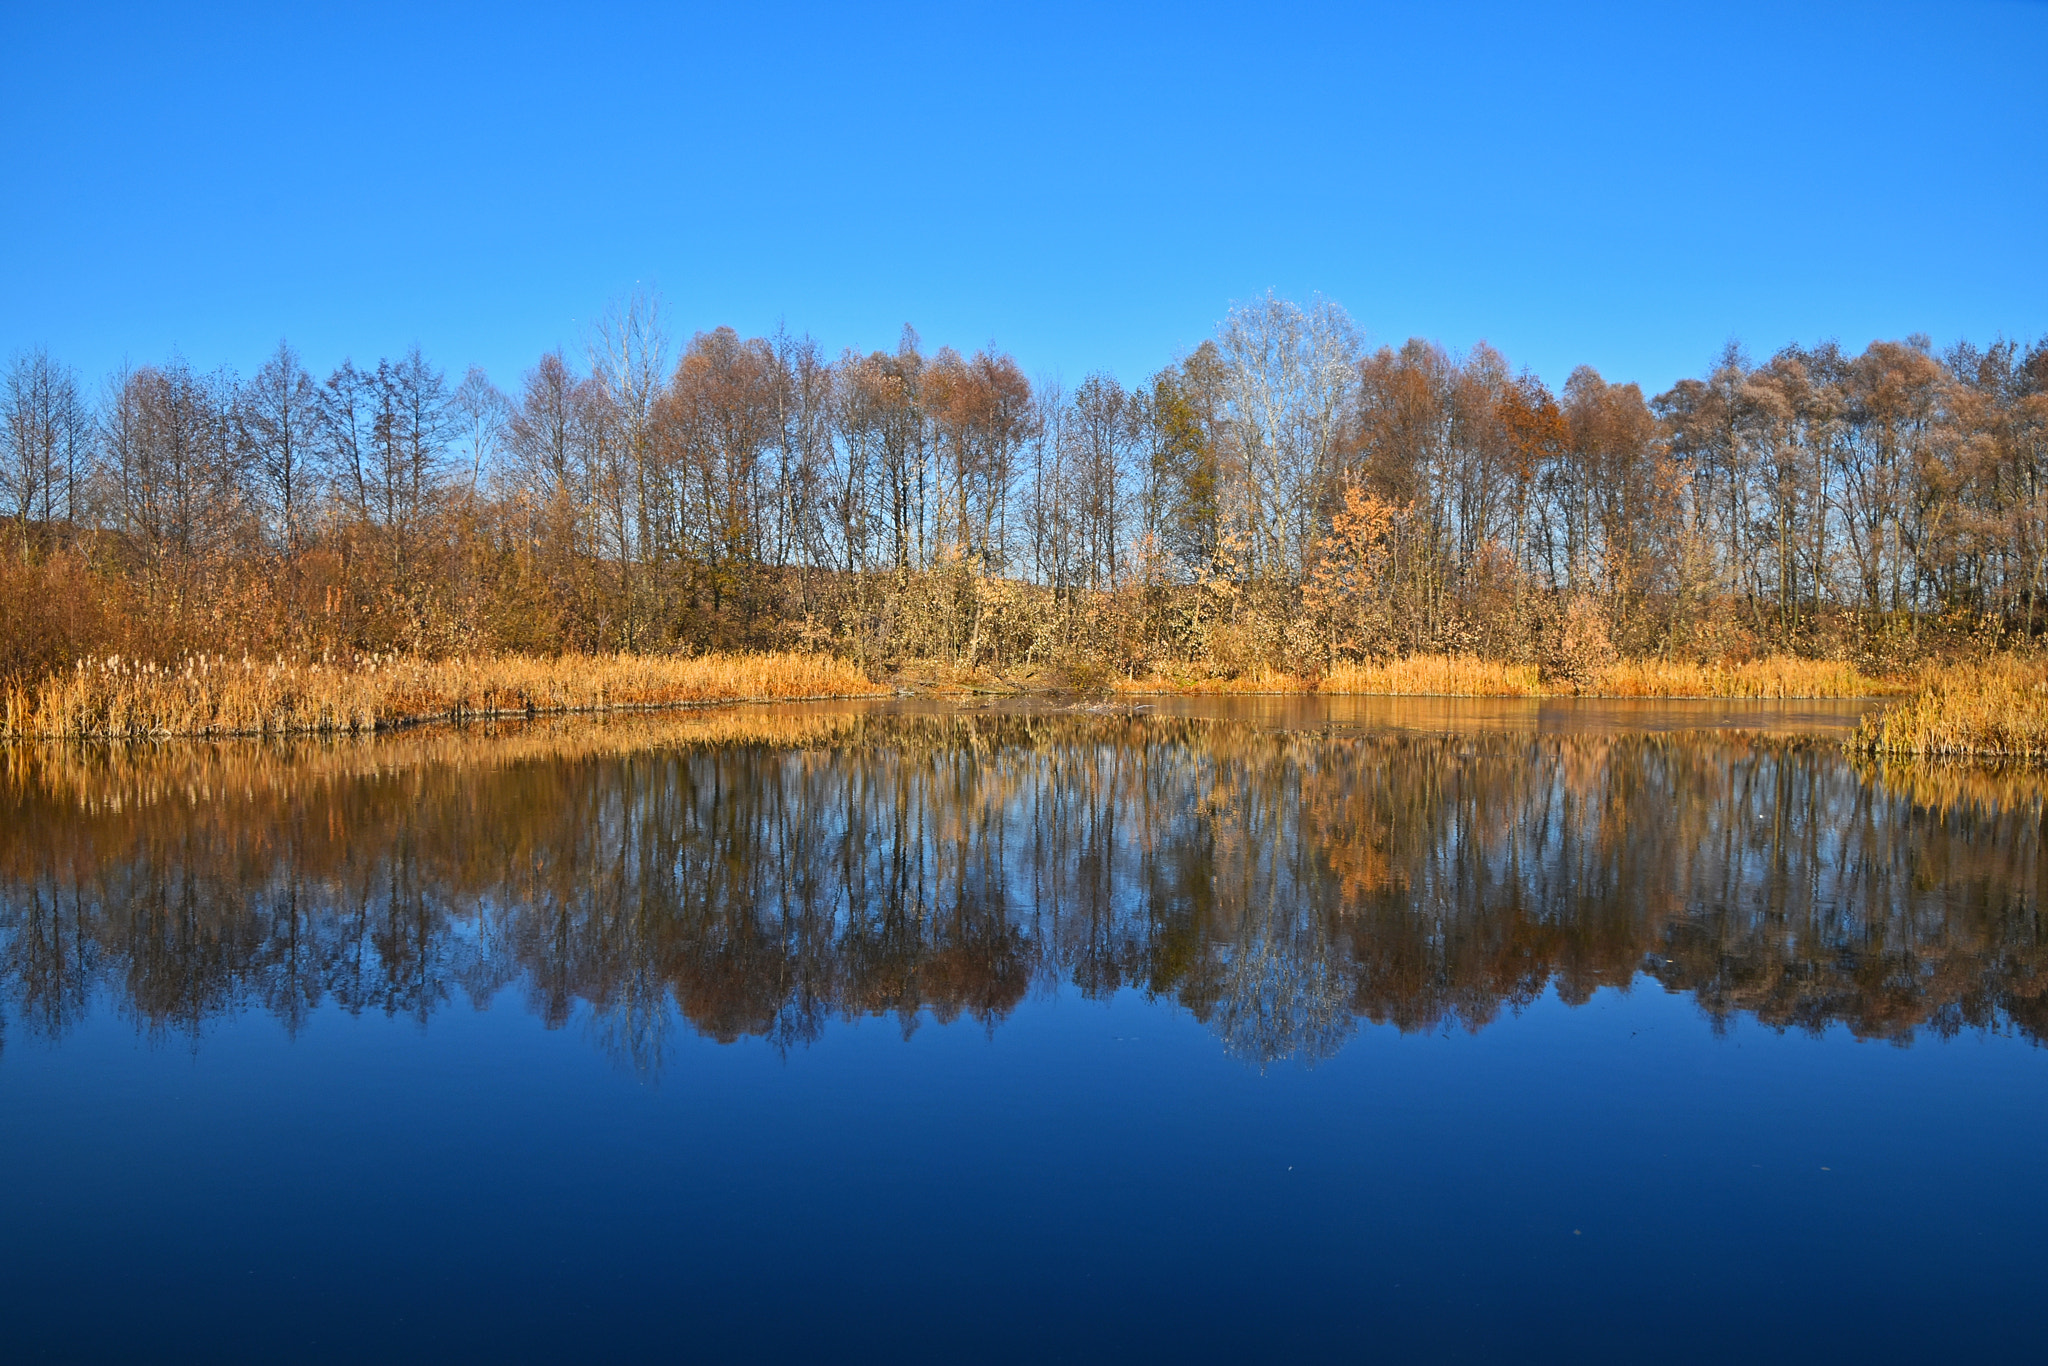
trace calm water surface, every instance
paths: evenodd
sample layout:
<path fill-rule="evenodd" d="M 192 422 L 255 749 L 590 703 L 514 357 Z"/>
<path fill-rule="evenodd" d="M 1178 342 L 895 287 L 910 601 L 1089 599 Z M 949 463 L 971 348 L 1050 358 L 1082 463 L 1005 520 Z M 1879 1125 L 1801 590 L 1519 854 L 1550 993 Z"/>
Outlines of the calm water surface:
<path fill-rule="evenodd" d="M 1856 708 L 1244 699 L 1123 712 L 822 706 L 409 735 L 345 744 L 0 749 L 0 1347 L 6 1360 L 932 1360 L 1590 1359 L 1898 1361 L 2039 1351 L 2039 1288 L 2048 1272 L 2048 975 L 2040 787 L 2015 774 L 1859 768 L 1834 743 Z"/>

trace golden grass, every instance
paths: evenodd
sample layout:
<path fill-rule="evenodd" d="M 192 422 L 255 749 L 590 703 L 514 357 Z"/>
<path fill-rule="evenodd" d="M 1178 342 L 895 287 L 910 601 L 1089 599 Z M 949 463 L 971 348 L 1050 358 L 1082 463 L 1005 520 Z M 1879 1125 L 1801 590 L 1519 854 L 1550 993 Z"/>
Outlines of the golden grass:
<path fill-rule="evenodd" d="M 1918 691 L 1883 712 L 1864 718 L 1849 746 L 1857 752 L 1884 757 L 1975 757 L 2039 762 L 2048 759 L 2048 662 L 2007 657 L 1987 659 L 1930 670 Z"/>
<path fill-rule="evenodd" d="M 1271 693 L 1295 693 L 1312 691 L 1310 681 L 1300 676 L 1262 668 L 1228 677 L 1185 673 L 1155 673 L 1133 679 L 1117 677 L 1109 685 L 1116 693 L 1196 695 Z"/>
<path fill-rule="evenodd" d="M 376 656 L 344 665 L 195 656 L 169 668 L 115 658 L 84 661 L 31 687 L 10 688 L 0 700 L 0 738 L 92 738 L 365 733 L 425 721 L 645 708 L 717 702 L 777 700 L 873 695 L 877 687 L 854 666 L 828 655 L 757 653 L 682 657 L 634 655 L 488 656 L 440 661 Z"/>
<path fill-rule="evenodd" d="M 748 652 L 687 658 L 636 655 L 486 656 L 436 661 L 407 657 L 370 657 L 342 664 L 193 656 L 170 668 L 113 657 L 84 661 L 39 683 L 0 693 L 0 739 L 91 738 L 369 733 L 424 721 L 609 711 L 721 702 L 871 696 L 883 691 L 855 666 L 827 655 Z M 1157 676 L 1113 683 L 1119 693 L 1243 694 L 1293 693 L 1510 698 L 1560 695 L 1777 699 L 1872 696 L 1888 688 L 1845 664 L 1778 657 L 1716 667 L 1646 660 L 1605 666 L 1578 689 L 1541 680 L 1536 667 L 1463 655 L 1417 655 L 1383 662 L 1339 665 L 1318 677 L 1261 669 L 1233 677 Z M 999 680 L 961 674 L 919 680 L 934 692 L 1004 690 Z M 1930 752 L 2009 752 L 1941 748 Z"/>
<path fill-rule="evenodd" d="M 1323 693 L 1328 694 L 1430 695 L 1493 697 L 1536 696 L 1543 692 L 1534 667 L 1457 655 L 1417 655 L 1378 663 L 1340 664 L 1321 676 L 1295 674 L 1263 667 L 1230 677 L 1156 674 L 1134 680 L 1116 680 L 1115 691 L 1134 694 L 1164 693 L 1198 695 Z"/>
<path fill-rule="evenodd" d="M 1116 684 L 1119 691 L 1134 693 L 1161 692 L 1194 694 L 1307 693 L 1411 696 L 1521 697 L 1570 696 L 1669 698 L 1846 698 L 1876 696 L 1897 688 L 1864 675 L 1848 664 L 1778 656 L 1730 665 L 1703 665 L 1657 660 L 1623 662 L 1599 668 L 1587 684 L 1576 688 L 1542 680 L 1536 667 L 1462 655 L 1416 655 L 1378 663 L 1340 664 L 1321 676 L 1305 676 L 1264 669 L 1229 678 L 1155 676 Z"/>
<path fill-rule="evenodd" d="M 1332 693 L 1498 697 L 1534 696 L 1542 691 L 1536 667 L 1460 655 L 1416 655 L 1380 663 L 1338 664 L 1320 678 L 1317 691 Z"/>
<path fill-rule="evenodd" d="M 1786 656 L 1774 656 L 1736 664 L 1706 665 L 1656 660 L 1622 662 L 1596 670 L 1586 694 L 1609 697 L 1798 699 L 1871 697 L 1898 691 L 1898 686 L 1862 674 L 1851 664 Z"/>

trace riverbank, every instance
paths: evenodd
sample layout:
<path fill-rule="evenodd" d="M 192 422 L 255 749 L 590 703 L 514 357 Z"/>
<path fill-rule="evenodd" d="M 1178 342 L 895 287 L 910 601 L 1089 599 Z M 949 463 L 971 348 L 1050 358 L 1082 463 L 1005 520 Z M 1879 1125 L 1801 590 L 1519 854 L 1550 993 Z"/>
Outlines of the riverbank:
<path fill-rule="evenodd" d="M 306 734 L 361 734 L 435 721 L 615 711 L 721 703 L 877 695 L 885 691 L 854 665 L 826 654 L 752 653 L 682 657 L 633 655 L 485 656 L 445 660 L 371 656 L 340 663 L 192 656 L 169 668 L 113 657 L 82 662 L 33 686 L 10 688 L 0 698 L 0 738 L 147 738 Z"/>
<path fill-rule="evenodd" d="M 1118 692 L 1185 694 L 1309 693 L 1404 696 L 1678 698 L 1777 699 L 1862 698 L 1908 691 L 1908 683 L 1866 676 L 1847 663 L 1777 656 L 1732 664 L 1703 665 L 1667 660 L 1625 661 L 1589 669 L 1580 681 L 1545 679 L 1536 666 L 1458 655 L 1418 655 L 1377 663 L 1341 664 L 1321 674 L 1301 675 L 1262 669 L 1228 679 L 1160 674 L 1115 683 Z"/>
<path fill-rule="evenodd" d="M 1863 720 L 1850 745 L 1854 751 L 1880 758 L 1966 758 L 2037 763 L 2048 761 L 2048 661 L 2004 657 L 1968 662 L 1929 671 L 1918 688 L 1902 700 Z"/>
<path fill-rule="evenodd" d="M 1535 667 L 1462 656 L 1416 656 L 1374 664 L 1344 665 L 1314 676 L 1258 671 L 1227 678 L 1156 674 L 1135 679 L 1083 680 L 1048 674 L 989 676 L 927 665 L 881 677 L 832 655 L 746 652 L 692 657 L 623 655 L 497 655 L 438 660 L 386 655 L 299 663 L 193 655 L 170 667 L 112 657 L 86 661 L 41 682 L 0 691 L 0 739 L 222 737 L 239 735 L 364 734 L 438 721 L 624 711 L 726 703 L 922 694 L 1107 692 L 1122 696 L 1311 695 L 1782 700 L 1899 697 L 1899 701 L 1864 721 L 1850 747 L 1873 757 L 1963 757 L 2048 761 L 2048 662 L 2007 657 L 1943 666 L 1907 680 L 1871 677 L 1844 663 L 1775 657 L 1719 666 L 1640 660 L 1596 667 L 1577 683 L 1542 678 Z"/>

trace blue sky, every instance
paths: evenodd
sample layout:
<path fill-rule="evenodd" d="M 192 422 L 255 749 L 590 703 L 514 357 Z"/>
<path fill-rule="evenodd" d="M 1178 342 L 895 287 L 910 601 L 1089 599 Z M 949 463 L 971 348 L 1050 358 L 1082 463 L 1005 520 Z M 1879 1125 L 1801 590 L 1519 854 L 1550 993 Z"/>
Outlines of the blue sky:
<path fill-rule="evenodd" d="M 1234 298 L 1318 291 L 1344 304 L 1375 343 L 1423 335 L 1462 349 L 1483 338 L 1556 384 L 1579 362 L 1654 390 L 1701 368 L 1730 337 L 1763 354 L 1789 341 L 2048 333 L 2048 4 L 1963 0 L 1925 5 L 1330 6 L 542 7 L 12 6 L 0 122 L 0 353 L 43 344 L 90 375 L 171 354 L 248 371 L 285 335 L 317 370 L 418 345 L 453 373 L 477 362 L 508 387 L 544 348 L 579 349 L 589 318 L 638 280 L 660 288 L 672 327 L 809 330 L 829 349 L 890 347 L 907 321 L 932 345 L 998 344 L 1037 374 L 1142 376 L 1208 334 Z"/>

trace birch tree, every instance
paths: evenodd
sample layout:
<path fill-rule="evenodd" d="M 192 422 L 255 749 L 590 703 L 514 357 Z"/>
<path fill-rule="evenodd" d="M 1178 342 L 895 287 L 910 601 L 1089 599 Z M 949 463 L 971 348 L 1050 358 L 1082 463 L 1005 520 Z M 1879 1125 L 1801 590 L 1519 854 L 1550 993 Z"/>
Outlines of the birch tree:
<path fill-rule="evenodd" d="M 1342 307 L 1316 296 L 1305 308 L 1269 292 L 1264 299 L 1232 308 L 1218 332 L 1231 426 L 1237 447 L 1236 519 L 1253 553 L 1255 570 L 1268 576 L 1298 581 L 1305 569 L 1309 546 L 1318 529 L 1316 514 L 1330 480 L 1360 350 L 1357 330 Z"/>

